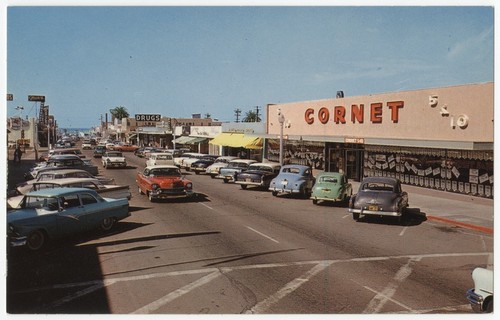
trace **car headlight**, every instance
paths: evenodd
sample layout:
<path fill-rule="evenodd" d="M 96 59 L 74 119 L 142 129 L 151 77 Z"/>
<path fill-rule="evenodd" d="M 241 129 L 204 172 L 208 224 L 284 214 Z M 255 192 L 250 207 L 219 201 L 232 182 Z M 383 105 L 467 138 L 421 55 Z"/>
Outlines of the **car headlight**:
<path fill-rule="evenodd" d="M 161 187 L 157 184 L 152 184 L 152 186 L 151 186 L 153 190 L 159 189 Z"/>
<path fill-rule="evenodd" d="M 186 186 L 187 189 L 192 189 L 193 185 L 192 183 L 187 183 Z"/>

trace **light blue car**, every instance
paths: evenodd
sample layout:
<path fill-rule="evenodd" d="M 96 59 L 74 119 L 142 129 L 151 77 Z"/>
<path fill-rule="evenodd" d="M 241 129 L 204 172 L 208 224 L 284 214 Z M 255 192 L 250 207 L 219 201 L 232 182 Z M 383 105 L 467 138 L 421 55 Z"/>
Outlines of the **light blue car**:
<path fill-rule="evenodd" d="M 48 241 L 99 228 L 103 231 L 109 231 L 116 222 L 129 216 L 129 203 L 127 198 L 117 199 L 103 198 L 96 191 L 85 188 L 56 188 L 52 189 L 45 189 L 28 193 L 22 200 L 18 210 L 7 211 L 7 229 L 8 243 L 12 246 L 25 246 L 34 251 L 41 249 Z"/>
<path fill-rule="evenodd" d="M 310 197 L 315 180 L 315 179 L 312 173 L 312 169 L 308 166 L 298 165 L 286 165 L 282 167 L 280 172 L 277 177 L 272 180 L 268 189 L 272 192 L 273 196 L 277 196 L 279 194 L 295 194 L 300 195 L 306 198 Z"/>

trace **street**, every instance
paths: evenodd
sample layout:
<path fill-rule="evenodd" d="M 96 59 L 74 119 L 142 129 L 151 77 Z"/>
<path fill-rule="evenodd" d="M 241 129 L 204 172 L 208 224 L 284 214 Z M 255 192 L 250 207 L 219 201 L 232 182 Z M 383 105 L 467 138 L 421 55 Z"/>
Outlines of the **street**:
<path fill-rule="evenodd" d="M 117 185 L 129 185 L 133 195 L 130 201 L 131 216 L 118 224 L 108 235 L 95 232 L 54 243 L 40 253 L 32 253 L 25 250 L 10 250 L 8 256 L 7 313 L 76 314 L 291 314 L 472 313 L 465 296 L 466 290 L 472 286 L 471 271 L 477 266 L 493 264 L 493 235 L 428 220 L 425 211 L 411 203 L 413 194 L 409 194 L 409 216 L 399 225 L 396 220 L 368 218 L 359 222 L 354 221 L 345 205 L 313 205 L 311 200 L 287 196 L 273 197 L 270 191 L 251 189 L 243 190 L 237 184 L 227 184 L 207 176 L 186 172 L 186 177 L 192 181 L 198 196 L 193 199 L 170 199 L 151 203 L 145 195 L 140 195 L 135 184 L 135 174 L 144 167 L 145 160 L 125 152 L 128 164 L 127 169 L 103 169 L 99 159 L 94 159 L 102 175 L 114 178 Z M 86 157 L 92 157 L 92 151 L 85 150 Z"/>

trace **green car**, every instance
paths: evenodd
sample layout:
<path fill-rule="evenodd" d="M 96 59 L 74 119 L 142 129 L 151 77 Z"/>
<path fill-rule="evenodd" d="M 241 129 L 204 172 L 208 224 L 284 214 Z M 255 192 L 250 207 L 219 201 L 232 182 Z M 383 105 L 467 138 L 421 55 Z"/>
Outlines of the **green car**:
<path fill-rule="evenodd" d="M 313 187 L 312 192 L 311 198 L 314 204 L 318 204 L 318 201 L 323 201 L 342 202 L 347 203 L 352 194 L 352 185 L 348 181 L 346 177 L 343 173 L 333 172 L 324 172 L 319 174 L 316 178 L 316 182 Z"/>

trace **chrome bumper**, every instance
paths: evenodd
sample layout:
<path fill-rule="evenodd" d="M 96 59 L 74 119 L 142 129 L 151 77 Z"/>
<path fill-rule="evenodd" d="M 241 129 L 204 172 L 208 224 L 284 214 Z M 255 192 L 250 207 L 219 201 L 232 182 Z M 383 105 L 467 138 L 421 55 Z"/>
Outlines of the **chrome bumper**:
<path fill-rule="evenodd" d="M 484 300 L 483 297 L 475 293 L 475 291 L 473 288 L 468 290 L 466 296 L 474 312 L 475 312 L 479 313 L 483 311 L 482 309 L 482 305 Z"/>
<path fill-rule="evenodd" d="M 372 211 L 368 210 L 358 209 L 349 208 L 349 213 L 358 213 L 362 215 L 372 215 L 385 216 L 389 216 L 396 217 L 401 216 L 401 213 L 400 212 L 380 211 Z"/>

